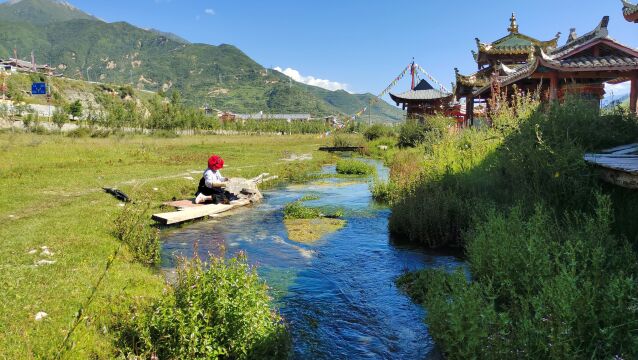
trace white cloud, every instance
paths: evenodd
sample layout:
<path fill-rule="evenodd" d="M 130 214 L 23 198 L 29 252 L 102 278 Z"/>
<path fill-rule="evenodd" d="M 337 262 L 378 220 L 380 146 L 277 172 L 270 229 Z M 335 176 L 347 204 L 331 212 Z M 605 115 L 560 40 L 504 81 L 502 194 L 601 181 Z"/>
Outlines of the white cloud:
<path fill-rule="evenodd" d="M 316 78 L 312 76 L 305 76 L 301 75 L 299 71 L 291 68 L 282 69 L 281 67 L 276 67 L 273 69 L 282 73 L 296 81 L 302 83 L 309 85 L 320 87 L 325 89 L 333 91 L 338 90 L 343 90 L 348 91 L 348 86 L 347 84 L 329 80 Z"/>
<path fill-rule="evenodd" d="M 204 13 L 208 15 L 215 15 L 215 11 L 213 9 L 209 8 L 208 8 L 204 10 Z"/>

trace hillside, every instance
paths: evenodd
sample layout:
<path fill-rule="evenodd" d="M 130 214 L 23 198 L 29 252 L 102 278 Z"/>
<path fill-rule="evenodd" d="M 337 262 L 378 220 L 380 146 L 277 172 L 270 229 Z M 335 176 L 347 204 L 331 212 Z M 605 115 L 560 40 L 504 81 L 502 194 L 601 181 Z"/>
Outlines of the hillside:
<path fill-rule="evenodd" d="M 60 72 L 69 77 L 114 83 L 131 84 L 136 88 L 161 92 L 180 91 L 187 102 L 194 106 L 208 105 L 214 108 L 242 113 L 263 111 L 272 113 L 291 112 L 311 113 L 316 116 L 336 114 L 352 114 L 367 105 L 370 94 L 356 95 L 340 91 L 334 92 L 295 82 L 279 72 L 265 69 L 234 46 L 224 44 L 217 46 L 202 44 L 191 44 L 171 34 L 164 34 L 155 30 L 144 30 L 123 22 L 106 23 L 80 11 L 65 2 L 48 0 L 23 0 L 0 4 L 0 57 L 11 55 L 14 45 L 19 49 L 19 56 L 23 58 L 33 49 L 36 54 L 36 60 L 52 64 Z M 375 118 L 384 121 L 394 121 L 402 119 L 404 112 L 384 102 L 379 102 L 374 109 Z"/>

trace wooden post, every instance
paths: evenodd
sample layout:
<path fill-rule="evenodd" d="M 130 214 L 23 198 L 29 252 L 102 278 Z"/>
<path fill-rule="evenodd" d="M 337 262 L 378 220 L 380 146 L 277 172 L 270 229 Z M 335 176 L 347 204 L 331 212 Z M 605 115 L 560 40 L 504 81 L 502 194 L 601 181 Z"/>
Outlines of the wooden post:
<path fill-rule="evenodd" d="M 550 74 L 550 101 L 554 101 L 558 100 L 558 88 L 559 84 L 558 73 L 554 72 Z"/>
<path fill-rule="evenodd" d="M 466 126 L 469 125 L 473 125 L 474 111 L 474 99 L 471 95 L 466 98 Z"/>
<path fill-rule="evenodd" d="M 638 75 L 634 74 L 631 78 L 630 91 L 630 104 L 629 102 L 630 111 L 635 114 L 637 111 L 638 89 Z"/>

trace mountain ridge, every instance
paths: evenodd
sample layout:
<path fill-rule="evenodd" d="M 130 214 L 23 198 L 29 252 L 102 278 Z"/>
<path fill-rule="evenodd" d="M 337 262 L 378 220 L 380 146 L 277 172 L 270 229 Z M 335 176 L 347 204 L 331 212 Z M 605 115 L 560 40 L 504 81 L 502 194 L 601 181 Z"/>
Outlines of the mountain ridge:
<path fill-rule="evenodd" d="M 10 55 L 15 45 L 23 55 L 33 50 L 40 61 L 49 63 L 66 76 L 74 78 L 133 85 L 137 88 L 161 92 L 179 90 L 186 101 L 195 106 L 207 106 L 233 112 L 308 113 L 317 116 L 340 114 L 350 115 L 368 105 L 371 94 L 351 94 L 344 92 L 335 92 L 293 81 L 285 75 L 263 67 L 233 45 L 192 44 L 176 35 L 153 29 L 145 30 L 123 21 L 107 23 L 83 12 L 64 1 L 42 0 L 21 0 L 10 6 L 7 2 L 0 4 L 0 29 L 0 56 Z M 380 100 L 373 108 L 374 121 L 395 121 L 403 119 L 403 112 Z"/>

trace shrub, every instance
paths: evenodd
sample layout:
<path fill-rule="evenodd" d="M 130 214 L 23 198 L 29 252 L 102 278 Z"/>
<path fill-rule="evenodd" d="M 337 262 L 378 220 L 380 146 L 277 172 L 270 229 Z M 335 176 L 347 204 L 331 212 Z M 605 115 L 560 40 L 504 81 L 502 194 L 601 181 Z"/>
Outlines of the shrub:
<path fill-rule="evenodd" d="M 119 337 L 118 347 L 124 357 L 149 358 L 155 356 L 160 359 L 283 359 L 287 357 L 290 342 L 283 320 L 272 308 L 267 286 L 259 279 L 255 269 L 249 266 L 243 253 L 232 259 L 213 258 L 209 265 L 196 258 L 179 266 L 176 281 L 169 293 L 153 304 L 118 316 L 119 322 L 112 325 Z"/>
<path fill-rule="evenodd" d="M 354 142 L 347 136 L 343 134 L 334 134 L 333 139 L 333 146 L 336 147 L 348 147 L 355 146 Z"/>
<path fill-rule="evenodd" d="M 375 167 L 362 161 L 347 159 L 342 159 L 337 162 L 336 169 L 337 173 L 341 174 L 352 175 L 367 175 L 371 174 L 375 172 Z"/>
<path fill-rule="evenodd" d="M 611 203 L 607 197 L 599 196 L 594 214 L 570 213 L 558 220 L 552 210 L 539 205 L 531 216 L 525 216 L 518 206 L 505 215 L 492 210 L 467 233 L 467 252 L 472 278 L 470 283 L 462 270 L 450 275 L 440 270 L 429 270 L 404 276 L 398 283 L 428 307 L 428 319 L 432 335 L 450 359 L 477 358 L 535 358 L 552 359 L 575 358 L 635 358 L 638 353 L 638 334 L 633 330 L 638 319 L 638 302 L 635 296 L 638 287 L 634 280 L 638 273 L 636 253 L 626 241 L 620 240 L 611 234 L 612 214 Z"/>
<path fill-rule="evenodd" d="M 176 131 L 172 130 L 156 130 L 152 132 L 152 136 L 154 137 L 163 138 L 175 138 L 179 137 L 179 135 Z"/>
<path fill-rule="evenodd" d="M 68 115 L 65 110 L 61 109 L 57 109 L 53 114 L 51 121 L 61 130 L 63 128 L 64 124 L 68 122 Z"/>
<path fill-rule="evenodd" d="M 142 264 L 149 266 L 157 266 L 160 262 L 160 253 L 161 249 L 158 229 L 151 227 L 149 222 L 150 216 L 149 212 L 150 206 L 150 202 L 127 203 L 117 217 L 115 223 L 115 231 L 116 237 L 126 245 L 131 253 L 134 260 Z"/>
<path fill-rule="evenodd" d="M 413 120 L 409 120 L 400 127 L 399 133 L 398 146 L 404 148 L 411 147 L 415 147 L 421 144 L 425 140 L 426 132 L 426 128 L 418 123 L 419 122 Z"/>
<path fill-rule="evenodd" d="M 85 127 L 80 127 L 68 132 L 65 136 L 72 138 L 83 138 L 88 137 L 92 134 L 91 130 Z"/>
<path fill-rule="evenodd" d="M 379 179 L 375 179 L 375 181 L 371 183 L 370 187 L 370 191 L 374 200 L 379 202 L 391 204 L 399 195 L 398 193 L 400 190 L 396 184 L 392 182 L 388 181 L 380 181 Z"/>
<path fill-rule="evenodd" d="M 380 138 L 385 137 L 393 136 L 394 132 L 392 128 L 381 124 L 374 124 L 366 129 L 364 132 L 364 137 L 369 141 L 373 141 Z"/>

